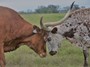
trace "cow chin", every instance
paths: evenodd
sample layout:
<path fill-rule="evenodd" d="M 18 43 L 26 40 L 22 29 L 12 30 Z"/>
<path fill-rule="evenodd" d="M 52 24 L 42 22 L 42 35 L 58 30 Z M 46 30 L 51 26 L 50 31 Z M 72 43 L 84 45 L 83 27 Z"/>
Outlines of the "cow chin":
<path fill-rule="evenodd" d="M 58 52 L 56 51 L 51 51 L 48 53 L 52 56 L 56 54 Z"/>

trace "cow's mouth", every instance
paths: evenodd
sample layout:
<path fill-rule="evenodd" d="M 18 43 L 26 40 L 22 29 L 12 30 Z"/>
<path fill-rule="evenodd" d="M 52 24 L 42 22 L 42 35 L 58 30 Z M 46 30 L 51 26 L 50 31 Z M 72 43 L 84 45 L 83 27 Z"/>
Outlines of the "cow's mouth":
<path fill-rule="evenodd" d="M 46 57 L 46 53 L 42 53 L 38 55 L 41 57 L 42 58 Z"/>

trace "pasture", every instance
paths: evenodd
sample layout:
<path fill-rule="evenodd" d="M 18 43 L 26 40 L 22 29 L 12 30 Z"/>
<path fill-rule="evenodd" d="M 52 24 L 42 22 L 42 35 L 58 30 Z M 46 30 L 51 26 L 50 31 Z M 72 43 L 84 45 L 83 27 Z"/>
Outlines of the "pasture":
<path fill-rule="evenodd" d="M 23 46 L 16 50 L 12 52 L 5 53 L 6 62 L 6 64 L 7 62 L 6 67 L 83 67 L 83 54 L 81 49 L 72 44 L 66 40 L 65 39 L 62 43 L 61 48 L 59 49 L 57 54 L 53 56 L 50 56 L 48 53 L 46 58 L 40 58 L 36 53 L 26 46 Z M 40 18 L 41 16 L 45 17 L 43 19 L 44 22 L 49 21 L 55 21 L 60 19 L 66 14 L 21 14 L 22 17 L 33 24 L 40 26 L 39 25 Z M 90 55 L 89 57 L 89 67 L 90 65 Z M 90 49 L 89 52 L 90 54 Z"/>

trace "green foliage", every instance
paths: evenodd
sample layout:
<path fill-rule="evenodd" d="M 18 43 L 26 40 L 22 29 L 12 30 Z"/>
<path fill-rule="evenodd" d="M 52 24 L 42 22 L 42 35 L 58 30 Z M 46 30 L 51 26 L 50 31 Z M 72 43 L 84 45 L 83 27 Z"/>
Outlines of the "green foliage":
<path fill-rule="evenodd" d="M 56 5 L 48 5 L 47 7 L 43 6 L 38 7 L 35 11 L 37 13 L 58 13 L 59 12 L 58 8 L 60 7 Z"/>
<path fill-rule="evenodd" d="M 59 48 L 58 53 L 56 55 L 52 56 L 49 55 L 47 51 L 47 57 L 45 58 L 41 58 L 31 49 L 26 46 L 22 46 L 16 50 L 12 52 L 5 53 L 6 61 L 7 65 L 6 63 L 6 67 L 83 67 L 83 57 L 82 50 L 77 47 L 73 44 L 72 44 L 66 40 L 65 39 L 62 43 L 61 48 Z M 34 24 L 39 25 L 40 17 L 43 16 L 44 16 L 44 22 L 51 21 L 56 21 L 60 19 L 65 15 L 63 14 L 28 14 L 28 15 L 26 14 L 21 15 L 29 22 Z M 89 57 L 89 67 L 90 65 L 90 55 Z"/>

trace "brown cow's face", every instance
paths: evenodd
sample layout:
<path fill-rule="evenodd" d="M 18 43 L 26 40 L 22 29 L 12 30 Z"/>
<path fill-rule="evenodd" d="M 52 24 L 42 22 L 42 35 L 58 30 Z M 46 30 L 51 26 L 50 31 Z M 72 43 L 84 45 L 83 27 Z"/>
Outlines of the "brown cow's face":
<path fill-rule="evenodd" d="M 41 56 L 39 57 L 45 57 L 46 55 L 46 44 L 45 40 L 46 36 L 42 33 L 44 32 L 40 32 L 32 36 L 31 40 L 31 44 L 33 45 L 29 46 L 37 53 Z"/>
<path fill-rule="evenodd" d="M 31 36 L 25 39 L 26 44 L 38 54 L 41 56 L 39 57 L 45 57 L 46 55 L 46 40 L 44 40 L 48 37 L 47 36 L 44 30 L 39 30 L 38 32 Z"/>

